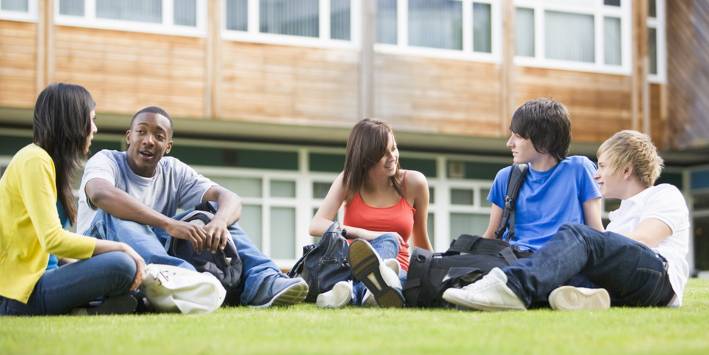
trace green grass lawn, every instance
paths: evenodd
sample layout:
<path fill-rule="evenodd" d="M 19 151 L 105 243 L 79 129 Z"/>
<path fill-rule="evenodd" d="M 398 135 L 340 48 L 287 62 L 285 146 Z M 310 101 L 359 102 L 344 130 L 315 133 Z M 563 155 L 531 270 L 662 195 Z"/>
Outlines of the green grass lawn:
<path fill-rule="evenodd" d="M 242 307 L 222 309 L 210 315 L 188 316 L 173 314 L 121 316 L 0 317 L 0 355 L 11 354 L 156 354 L 325 353 L 370 353 L 399 354 L 422 353 L 430 354 L 447 353 L 572 353 L 607 354 L 614 353 L 709 354 L 709 280 L 691 279 L 686 293 L 685 306 L 679 309 L 638 309 L 620 308 L 598 312 L 557 312 L 549 310 L 486 313 L 449 310 L 421 310 L 403 309 L 391 310 L 348 308 L 337 310 L 321 310 L 312 305 L 300 305 L 288 308 L 259 310 Z"/>

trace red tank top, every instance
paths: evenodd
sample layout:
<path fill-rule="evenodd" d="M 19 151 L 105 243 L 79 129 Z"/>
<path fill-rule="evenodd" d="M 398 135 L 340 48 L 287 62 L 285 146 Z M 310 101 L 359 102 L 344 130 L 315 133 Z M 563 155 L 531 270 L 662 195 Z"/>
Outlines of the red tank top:
<path fill-rule="evenodd" d="M 411 206 L 407 200 L 402 197 L 394 206 L 380 208 L 369 206 L 364 202 L 359 193 L 355 193 L 351 201 L 345 207 L 344 224 L 373 231 L 391 232 L 395 232 L 402 236 L 404 242 L 400 246 L 399 254 L 397 256 L 397 260 L 404 271 L 408 271 L 410 255 L 408 241 L 411 235 L 413 229 L 415 208 Z"/>

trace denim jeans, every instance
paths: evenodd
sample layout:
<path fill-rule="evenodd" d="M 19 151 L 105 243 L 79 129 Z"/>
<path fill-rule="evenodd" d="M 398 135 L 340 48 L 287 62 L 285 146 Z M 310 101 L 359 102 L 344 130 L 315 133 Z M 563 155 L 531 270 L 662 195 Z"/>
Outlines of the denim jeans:
<path fill-rule="evenodd" d="M 0 315 L 47 315 L 66 314 L 75 308 L 85 306 L 91 301 L 105 297 L 109 297 L 127 294 L 135 276 L 136 270 L 135 262 L 128 254 L 121 252 L 109 252 L 62 266 L 45 272 L 36 284 L 27 304 L 0 296 Z"/>
<path fill-rule="evenodd" d="M 382 260 L 389 259 L 395 259 L 399 252 L 399 244 L 398 239 L 395 234 L 385 233 L 374 239 L 368 241 L 373 248 L 375 250 Z M 354 292 L 353 304 L 357 305 L 361 305 L 366 291 L 365 285 L 359 281 L 353 281 L 353 294 Z M 406 278 L 406 273 L 402 269 L 399 274 L 399 277 L 403 285 Z"/>
<path fill-rule="evenodd" d="M 195 270 L 193 266 L 184 260 L 168 255 L 167 251 L 171 238 L 164 230 L 113 217 L 104 211 L 99 210 L 89 228 L 84 234 L 98 238 L 125 242 L 135 249 L 137 253 L 145 259 L 146 264 L 155 263 L 171 265 Z M 241 304 L 251 304 L 263 282 L 270 276 L 281 274 L 277 265 L 258 250 L 238 224 L 237 223 L 227 226 L 243 265 Z M 190 212 L 191 210 L 178 214 L 172 218 L 179 219 Z"/>
<path fill-rule="evenodd" d="M 545 302 L 551 291 L 562 285 L 585 286 L 579 283 L 590 282 L 609 291 L 612 306 L 666 306 L 674 294 L 668 279 L 665 259 L 646 246 L 634 240 L 612 232 L 600 232 L 584 225 L 567 224 L 562 226 L 550 241 L 528 258 L 520 259 L 510 266 L 502 268 L 508 278 L 507 284 L 527 306 L 536 303 Z"/>

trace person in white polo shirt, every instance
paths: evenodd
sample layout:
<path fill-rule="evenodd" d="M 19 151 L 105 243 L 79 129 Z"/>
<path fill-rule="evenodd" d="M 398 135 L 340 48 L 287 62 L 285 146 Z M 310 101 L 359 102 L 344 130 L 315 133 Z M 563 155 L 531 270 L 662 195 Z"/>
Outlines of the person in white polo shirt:
<path fill-rule="evenodd" d="M 478 281 L 459 289 L 450 288 L 442 295 L 445 300 L 464 309 L 491 310 L 525 310 L 531 306 L 547 301 L 552 308 L 562 310 L 591 309 L 605 309 L 611 306 L 650 307 L 669 306 L 680 306 L 688 277 L 688 265 L 686 261 L 689 239 L 689 217 L 687 205 L 680 191 L 674 186 L 667 184 L 654 185 L 661 172 L 663 161 L 649 137 L 636 131 L 625 130 L 617 133 L 601 145 L 598 151 L 598 171 L 595 178 L 605 199 L 622 199 L 619 209 L 609 214 L 610 222 L 605 233 L 579 224 L 564 224 L 549 242 L 528 258 L 519 260 L 508 267 L 496 268 Z M 586 281 L 583 288 L 574 282 L 580 279 Z"/>

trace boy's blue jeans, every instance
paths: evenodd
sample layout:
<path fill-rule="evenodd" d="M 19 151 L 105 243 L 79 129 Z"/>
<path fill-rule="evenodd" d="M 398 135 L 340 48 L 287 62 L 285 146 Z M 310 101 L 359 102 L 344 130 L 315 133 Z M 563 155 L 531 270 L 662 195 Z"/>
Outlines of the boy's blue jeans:
<path fill-rule="evenodd" d="M 135 278 L 136 268 L 135 262 L 128 254 L 121 252 L 108 252 L 46 271 L 36 284 L 27 304 L 0 296 L 0 315 L 53 315 L 69 313 L 74 308 L 85 306 L 90 302 L 105 297 L 109 297 L 127 294 Z"/>
<path fill-rule="evenodd" d="M 550 241 L 528 258 L 520 259 L 512 265 L 502 269 L 508 277 L 507 285 L 522 301 L 528 307 L 532 304 L 545 303 L 550 292 L 562 285 L 588 287 L 589 283 L 605 289 L 609 292 L 612 306 L 666 306 L 674 295 L 666 270 L 666 262 L 664 258 L 646 246 L 634 240 L 612 232 L 600 232 L 585 225 L 567 224 L 562 226 Z"/>
<path fill-rule="evenodd" d="M 145 260 L 146 264 L 154 263 L 172 265 L 194 270 L 193 266 L 184 260 L 168 255 L 166 245 L 169 245 L 171 238 L 164 230 L 113 217 L 104 211 L 99 210 L 88 230 L 83 234 L 99 238 L 123 242 L 134 248 Z M 234 242 L 243 265 L 243 290 L 241 294 L 241 304 L 251 304 L 263 281 L 270 276 L 280 274 L 280 270 L 276 264 L 258 250 L 238 224 L 234 223 L 228 229 Z M 180 219 L 192 210 L 180 213 L 172 218 Z"/>

